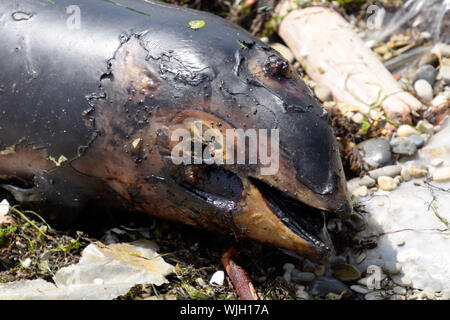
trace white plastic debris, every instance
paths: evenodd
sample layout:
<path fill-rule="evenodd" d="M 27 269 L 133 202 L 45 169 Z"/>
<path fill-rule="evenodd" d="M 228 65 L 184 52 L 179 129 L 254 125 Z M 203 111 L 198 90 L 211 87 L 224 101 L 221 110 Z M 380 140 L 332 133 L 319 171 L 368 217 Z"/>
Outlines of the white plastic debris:
<path fill-rule="evenodd" d="M 7 216 L 7 213 L 8 215 L 10 209 L 10 205 L 8 201 L 5 198 L 4 200 L 0 202 L 0 226 L 1 228 L 2 224 L 7 223 L 10 221 L 10 217 Z"/>
<path fill-rule="evenodd" d="M 79 263 L 58 270 L 53 279 L 55 284 L 40 279 L 36 280 L 17 281 L 0 285 L 0 299 L 45 299 L 94 300 L 110 300 L 126 293 L 136 284 L 153 284 L 158 286 L 168 281 L 164 276 L 174 271 L 172 266 L 166 262 L 157 252 L 157 246 L 153 241 L 141 240 L 136 242 L 114 244 L 106 246 L 99 242 L 90 245 L 84 249 Z"/>
<path fill-rule="evenodd" d="M 209 283 L 212 285 L 217 285 L 222 286 L 224 282 L 224 276 L 225 278 L 224 271 L 216 271 L 211 278 Z"/>
<path fill-rule="evenodd" d="M 446 289 L 450 289 L 450 232 L 449 228 L 450 218 L 450 181 L 441 182 L 426 180 L 426 178 L 418 178 L 410 181 L 401 183 L 398 188 L 390 192 L 380 191 L 375 192 L 371 198 L 357 198 L 358 202 L 364 206 L 368 223 L 367 229 L 358 235 L 362 237 L 379 235 L 371 238 L 378 242 L 377 248 L 366 251 L 367 258 L 358 267 L 362 271 L 370 265 L 375 264 L 381 266 L 387 261 L 392 261 L 400 263 L 402 272 L 397 276 L 410 280 L 414 288 L 423 289 L 427 287 L 433 288 L 436 292 Z M 448 163 L 450 159 L 450 148 L 448 142 L 450 138 L 450 126 L 447 121 L 447 125 L 442 125 L 443 129 L 434 136 L 425 147 L 420 150 L 416 158 L 405 165 L 427 166 L 432 170 L 439 170 L 430 165 L 433 159 L 439 158 Z M 379 205 L 380 201 L 384 203 L 383 207 Z M 402 245 L 398 244 L 401 237 Z"/>

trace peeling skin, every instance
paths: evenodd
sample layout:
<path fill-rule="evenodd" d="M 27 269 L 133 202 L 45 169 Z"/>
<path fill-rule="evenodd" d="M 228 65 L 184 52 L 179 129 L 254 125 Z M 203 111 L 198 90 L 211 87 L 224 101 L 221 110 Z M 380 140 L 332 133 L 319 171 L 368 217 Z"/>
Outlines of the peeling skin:
<path fill-rule="evenodd" d="M 82 208 L 92 199 L 115 205 L 113 198 L 128 208 L 239 238 L 244 237 L 298 252 L 314 259 L 319 259 L 329 254 L 331 250 L 303 238 L 273 212 L 266 198 L 254 183 L 255 179 L 301 203 L 345 217 L 351 210 L 345 188 L 345 180 L 334 135 L 324 111 L 295 71 L 278 53 L 233 24 L 210 14 L 160 4 L 152 1 L 121 0 L 131 10 L 102 1 L 82 0 L 59 0 L 55 5 L 42 7 L 30 0 L 22 0 L 17 8 L 0 1 L 0 12 L 18 10 L 35 13 L 27 23 L 19 25 L 17 21 L 7 21 L 0 39 L 5 46 L 0 47 L 0 56 L 9 58 L 0 62 L 6 72 L 0 74 L 0 87 L 9 88 L 14 83 L 14 90 L 1 93 L 0 107 L 6 112 L 0 120 L 0 147 L 6 154 L 0 156 L 0 175 L 12 175 L 33 181 L 42 198 L 60 207 Z M 170 156 L 177 142 L 171 140 L 172 132 L 181 128 L 194 132 L 193 124 L 197 121 L 224 134 L 227 129 L 280 129 L 280 158 L 279 171 L 271 176 L 260 175 L 261 165 L 175 165 Z M 66 30 L 66 19 L 55 13 L 73 4 L 88 8 L 83 16 L 83 28 L 78 32 Z M 22 62 L 29 57 L 40 74 L 30 83 L 26 77 L 7 75 L 27 73 Z M 11 51 L 23 35 L 29 39 L 25 53 Z M 194 31 L 188 27 L 188 21 L 205 20 L 205 27 Z M 13 154 L 9 148 L 23 135 L 27 144 L 17 144 Z M 56 159 L 62 154 L 67 160 L 56 165 L 49 159 L 49 155 Z M 307 212 L 294 212 L 291 217 L 300 217 Z M 53 36 L 55 28 L 62 33 L 57 39 Z"/>

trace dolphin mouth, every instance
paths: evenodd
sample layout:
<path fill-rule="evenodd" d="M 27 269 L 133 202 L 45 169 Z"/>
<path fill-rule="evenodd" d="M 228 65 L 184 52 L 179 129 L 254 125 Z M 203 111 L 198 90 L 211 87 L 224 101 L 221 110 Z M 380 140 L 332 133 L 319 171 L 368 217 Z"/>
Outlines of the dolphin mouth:
<path fill-rule="evenodd" d="M 271 210 L 278 218 L 285 225 L 297 235 L 312 245 L 326 251 L 332 251 L 332 243 L 326 228 L 326 212 L 307 205 L 262 181 L 254 178 L 250 178 L 251 182 L 256 186 L 263 196 Z"/>

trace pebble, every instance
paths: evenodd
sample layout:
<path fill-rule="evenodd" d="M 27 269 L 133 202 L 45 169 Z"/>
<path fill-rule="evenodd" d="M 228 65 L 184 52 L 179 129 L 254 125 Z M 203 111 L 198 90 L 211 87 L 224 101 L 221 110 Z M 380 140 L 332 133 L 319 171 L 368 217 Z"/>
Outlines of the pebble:
<path fill-rule="evenodd" d="M 402 181 L 402 180 L 401 176 L 396 176 L 394 179 L 395 182 L 398 186 Z"/>
<path fill-rule="evenodd" d="M 365 259 L 366 258 L 366 254 L 364 252 L 360 254 L 356 259 L 356 263 L 358 264 L 362 263 Z"/>
<path fill-rule="evenodd" d="M 433 98 L 433 89 L 431 85 L 427 81 L 423 79 L 418 79 L 414 84 L 414 89 L 418 97 L 424 102 L 428 102 L 432 100 Z"/>
<path fill-rule="evenodd" d="M 323 102 L 330 101 L 332 101 L 333 100 L 332 93 L 329 87 L 325 85 L 317 85 L 314 90 L 315 93 L 318 99 Z"/>
<path fill-rule="evenodd" d="M 382 176 L 377 179 L 379 187 L 383 190 L 386 191 L 391 191 L 397 188 L 397 184 L 393 178 L 386 176 Z"/>
<path fill-rule="evenodd" d="M 357 188 L 354 193 L 357 196 L 362 197 L 366 197 L 368 194 L 368 190 L 367 186 L 361 186 Z"/>
<path fill-rule="evenodd" d="M 450 44 L 443 43 L 439 43 L 441 44 L 436 45 L 440 54 L 445 57 L 448 58 L 450 57 Z"/>
<path fill-rule="evenodd" d="M 354 285 L 350 286 L 350 289 L 358 293 L 365 294 L 369 293 L 373 290 L 371 290 L 363 286 L 359 285 Z"/>
<path fill-rule="evenodd" d="M 26 268 L 30 267 L 32 262 L 31 258 L 26 258 L 25 260 L 21 262 L 22 267 Z"/>
<path fill-rule="evenodd" d="M 294 63 L 293 62 L 295 58 L 294 55 L 290 49 L 286 46 L 280 43 L 274 43 L 270 44 L 270 46 L 281 54 L 281 56 L 285 59 L 290 63 Z"/>
<path fill-rule="evenodd" d="M 413 134 L 408 137 L 408 139 L 417 147 L 415 148 L 419 148 L 422 147 L 425 143 L 426 141 L 424 137 L 420 135 L 414 134 Z"/>
<path fill-rule="evenodd" d="M 431 65 L 429 64 L 425 64 L 420 67 L 416 72 L 413 78 L 413 83 L 414 83 L 419 80 L 422 79 L 426 81 L 432 86 L 433 86 L 436 80 L 437 72 L 435 68 Z"/>
<path fill-rule="evenodd" d="M 415 166 L 412 166 L 408 168 L 408 170 L 409 174 L 415 178 L 422 178 L 427 176 L 428 172 L 428 170 L 427 169 L 419 168 Z"/>
<path fill-rule="evenodd" d="M 297 290 L 296 292 L 296 296 L 299 298 L 306 300 L 310 299 L 309 298 L 309 294 L 303 290 Z"/>
<path fill-rule="evenodd" d="M 386 261 L 382 266 L 382 270 L 387 273 L 387 274 L 392 275 L 398 274 L 401 270 L 401 265 L 398 263 L 394 261 Z"/>
<path fill-rule="evenodd" d="M 407 138 L 401 137 L 393 137 L 391 140 L 390 144 L 392 147 L 392 151 L 397 154 L 406 155 L 411 156 L 415 154 L 417 150 L 417 148 L 415 144 Z"/>
<path fill-rule="evenodd" d="M 289 263 L 285 263 L 282 268 L 283 268 L 284 272 L 285 271 L 291 272 L 295 267 L 293 264 Z"/>
<path fill-rule="evenodd" d="M 293 269 L 291 275 L 291 279 L 293 282 L 300 283 L 308 283 L 313 281 L 315 277 L 314 273 L 308 272 L 300 272 L 299 270 L 295 269 Z"/>
<path fill-rule="evenodd" d="M 420 120 L 417 124 L 416 126 L 417 130 L 418 130 L 422 132 L 426 133 L 430 135 L 433 135 L 434 133 L 434 126 L 431 124 L 426 120 Z"/>
<path fill-rule="evenodd" d="M 376 180 L 372 178 L 368 175 L 365 175 L 364 177 L 359 180 L 359 185 L 362 186 L 371 187 L 375 185 L 376 184 Z"/>
<path fill-rule="evenodd" d="M 397 132 L 397 136 L 400 137 L 408 137 L 412 135 L 412 134 L 416 134 L 417 135 L 421 133 L 416 130 L 416 129 L 409 125 L 402 125 L 398 128 Z"/>
<path fill-rule="evenodd" d="M 312 283 L 309 290 L 312 295 L 317 295 L 326 296 L 329 292 L 333 293 L 338 294 L 342 293 L 344 290 L 348 292 L 349 290 L 348 286 L 336 279 L 331 277 L 317 277 Z"/>
<path fill-rule="evenodd" d="M 420 297 L 422 298 L 426 298 L 431 300 L 435 298 L 435 293 L 434 289 L 430 287 L 427 287 L 421 292 Z"/>
<path fill-rule="evenodd" d="M 334 270 L 333 276 L 342 281 L 353 281 L 357 280 L 361 278 L 361 274 L 358 269 L 354 266 L 349 264 L 338 264 L 338 265 L 333 266 Z"/>
<path fill-rule="evenodd" d="M 356 113 L 351 117 L 352 121 L 358 124 L 361 124 L 364 120 L 364 116 L 360 113 Z"/>
<path fill-rule="evenodd" d="M 207 285 L 205 281 L 201 278 L 197 278 L 196 280 L 195 278 L 195 281 L 197 284 L 198 285 L 201 287 L 205 287 Z"/>
<path fill-rule="evenodd" d="M 378 179 L 378 178 L 383 176 L 394 177 L 400 174 L 402 169 L 402 166 L 398 165 L 393 165 L 389 166 L 385 166 L 385 167 L 369 171 L 368 174 L 374 179 Z"/>
<path fill-rule="evenodd" d="M 400 238 L 396 238 L 394 241 L 395 245 L 399 246 L 403 246 L 405 244 L 405 240 L 404 239 L 399 237 Z"/>
<path fill-rule="evenodd" d="M 439 64 L 439 61 L 438 57 L 434 54 L 430 52 L 426 52 L 421 58 L 419 64 L 419 66 L 427 65 L 431 65 L 436 66 Z"/>
<path fill-rule="evenodd" d="M 407 292 L 408 291 L 404 288 L 400 286 L 397 286 L 393 288 L 393 292 L 396 294 L 401 295 L 405 295 Z"/>
<path fill-rule="evenodd" d="M 408 169 L 405 167 L 403 167 L 401 171 L 400 175 L 403 181 L 410 181 L 412 177 L 411 176 L 409 173 Z"/>
<path fill-rule="evenodd" d="M 418 298 L 419 297 L 415 294 L 411 294 L 413 295 L 408 295 L 407 298 L 407 300 L 417 300 Z"/>
<path fill-rule="evenodd" d="M 444 82 L 446 84 L 450 84 L 450 63 L 449 63 L 442 65 L 439 72 L 440 76 Z"/>
<path fill-rule="evenodd" d="M 404 296 L 403 295 L 395 294 L 396 295 L 392 295 L 389 299 L 390 300 L 404 300 Z"/>
<path fill-rule="evenodd" d="M 360 156 L 364 162 L 374 168 L 379 168 L 386 165 L 392 163 L 392 155 L 389 140 L 382 138 L 374 138 L 363 141 L 356 146 Z"/>
<path fill-rule="evenodd" d="M 222 286 L 224 282 L 224 271 L 216 271 L 212 276 L 209 282 L 212 285 L 217 285 Z"/>
<path fill-rule="evenodd" d="M 95 278 L 93 282 L 95 283 L 93 284 L 99 285 L 103 285 L 104 281 L 103 279 L 99 278 Z"/>
<path fill-rule="evenodd" d="M 445 168 L 440 168 L 436 169 L 433 175 L 433 181 L 442 182 L 450 180 L 450 167 L 443 167 Z"/>
<path fill-rule="evenodd" d="M 434 167 L 438 167 L 442 165 L 444 161 L 442 158 L 436 158 L 431 161 L 431 165 Z"/>
<path fill-rule="evenodd" d="M 376 292 L 372 292 L 365 295 L 365 300 L 385 300 L 385 298 L 383 294 L 379 291 L 374 291 Z"/>

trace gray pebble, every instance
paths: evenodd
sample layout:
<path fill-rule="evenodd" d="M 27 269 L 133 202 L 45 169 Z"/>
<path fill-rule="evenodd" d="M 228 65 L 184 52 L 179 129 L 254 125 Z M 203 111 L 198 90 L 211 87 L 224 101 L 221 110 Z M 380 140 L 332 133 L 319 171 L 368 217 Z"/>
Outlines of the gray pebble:
<path fill-rule="evenodd" d="M 400 295 L 405 295 L 407 292 L 408 291 L 404 288 L 400 286 L 397 286 L 393 288 L 394 293 Z"/>
<path fill-rule="evenodd" d="M 384 295 L 380 292 L 378 291 L 374 291 L 376 292 L 372 292 L 365 295 L 365 300 L 385 300 L 385 299 Z"/>
<path fill-rule="evenodd" d="M 421 66 L 416 72 L 413 78 L 413 83 L 420 79 L 426 80 L 431 86 L 433 86 L 436 80 L 437 71 L 435 69 L 432 65 L 428 64 Z"/>
<path fill-rule="evenodd" d="M 302 270 L 305 272 L 314 272 L 315 266 L 315 264 L 310 261 L 311 260 L 305 259 L 305 262 L 304 260 Z"/>
<path fill-rule="evenodd" d="M 349 288 L 352 290 L 358 293 L 365 294 L 369 293 L 373 290 L 371 290 L 363 286 L 359 285 L 353 285 Z"/>
<path fill-rule="evenodd" d="M 414 84 L 414 88 L 417 95 L 422 101 L 426 103 L 432 100 L 433 98 L 433 89 L 431 85 L 427 81 L 423 79 L 418 79 Z"/>
<path fill-rule="evenodd" d="M 317 85 L 314 90 L 315 93 L 318 99 L 323 102 L 330 101 L 332 101 L 333 97 L 332 98 L 332 93 L 329 87 L 325 85 Z"/>
<path fill-rule="evenodd" d="M 415 154 L 417 150 L 417 148 L 415 144 L 407 138 L 393 137 L 391 140 L 392 151 L 397 154 L 411 156 Z"/>
<path fill-rule="evenodd" d="M 387 273 L 388 274 L 393 275 L 398 274 L 401 270 L 401 266 L 398 262 L 392 261 L 386 261 L 382 266 L 383 271 Z"/>
<path fill-rule="evenodd" d="M 385 166 L 385 167 L 369 171 L 369 175 L 374 179 L 377 179 L 382 176 L 394 177 L 400 174 L 402 169 L 402 166 L 398 165 L 391 165 L 389 166 Z"/>
<path fill-rule="evenodd" d="M 297 292 L 296 290 L 296 295 L 297 297 L 302 299 L 307 300 L 309 299 L 309 294 L 306 292 L 302 290 L 298 290 Z"/>
<path fill-rule="evenodd" d="M 415 144 L 416 148 L 418 148 L 422 147 L 425 143 L 425 139 L 420 135 L 412 134 L 414 135 L 409 136 L 408 139 Z"/>
<path fill-rule="evenodd" d="M 359 184 L 361 186 L 371 187 L 375 185 L 376 184 L 376 180 L 372 178 L 368 175 L 365 175 L 364 177 L 360 179 Z"/>
<path fill-rule="evenodd" d="M 314 273 L 310 272 L 300 272 L 299 270 L 295 269 L 293 269 L 291 275 L 291 280 L 296 283 L 308 283 L 314 280 L 315 276 Z"/>
<path fill-rule="evenodd" d="M 333 266 L 334 271 L 333 276 L 342 281 L 353 281 L 357 280 L 361 278 L 361 274 L 358 269 L 354 266 L 350 264 L 340 264 Z"/>
<path fill-rule="evenodd" d="M 389 299 L 390 300 L 403 300 L 403 295 L 394 294 L 396 295 L 392 295 Z"/>
<path fill-rule="evenodd" d="M 349 291 L 349 288 L 345 284 L 338 280 L 334 278 L 330 277 L 317 277 L 312 283 L 309 290 L 312 295 L 318 295 L 325 296 L 329 293 L 341 294 L 343 290 Z"/>
<path fill-rule="evenodd" d="M 368 168 L 367 164 L 373 168 L 378 168 L 386 165 L 392 163 L 392 156 L 389 141 L 383 138 L 372 138 L 374 139 L 369 139 L 362 142 L 357 145 L 357 149 L 363 161 L 363 165 L 364 165 Z"/>

